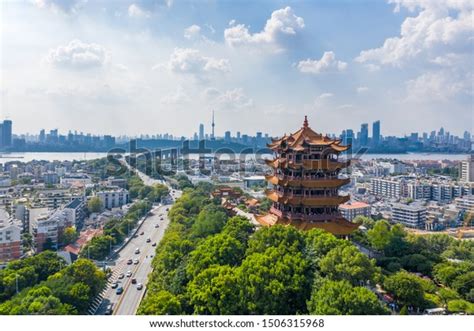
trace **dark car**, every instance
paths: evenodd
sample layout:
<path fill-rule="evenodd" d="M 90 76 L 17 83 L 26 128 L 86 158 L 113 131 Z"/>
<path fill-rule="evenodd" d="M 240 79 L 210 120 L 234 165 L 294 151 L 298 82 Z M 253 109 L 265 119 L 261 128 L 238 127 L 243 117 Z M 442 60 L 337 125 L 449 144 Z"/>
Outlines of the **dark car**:
<path fill-rule="evenodd" d="M 118 295 L 122 294 L 124 290 L 123 287 L 118 287 L 116 291 L 117 296 Z"/>
<path fill-rule="evenodd" d="M 155 247 L 157 245 L 155 241 L 152 245 L 152 247 Z"/>
<path fill-rule="evenodd" d="M 109 303 L 111 304 L 108 304 L 105 311 L 105 315 L 112 315 L 113 311 L 113 303 Z"/>
<path fill-rule="evenodd" d="M 151 239 L 149 238 L 147 238 L 146 242 L 149 243 L 151 242 Z"/>
<path fill-rule="evenodd" d="M 132 284 L 136 284 L 137 282 L 136 278 L 132 278 L 131 282 Z"/>
<path fill-rule="evenodd" d="M 132 259 L 128 259 L 127 261 L 127 265 L 131 265 L 133 263 Z"/>
<path fill-rule="evenodd" d="M 141 232 L 140 235 L 144 235 L 144 232 Z"/>

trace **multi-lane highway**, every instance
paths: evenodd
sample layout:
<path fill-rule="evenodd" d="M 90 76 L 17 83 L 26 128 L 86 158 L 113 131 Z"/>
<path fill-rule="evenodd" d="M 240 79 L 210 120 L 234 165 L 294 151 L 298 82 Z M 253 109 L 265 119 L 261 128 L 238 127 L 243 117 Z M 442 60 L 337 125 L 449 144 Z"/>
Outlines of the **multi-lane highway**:
<path fill-rule="evenodd" d="M 168 209 L 172 206 L 169 204 L 157 206 L 153 208 L 150 214 L 141 225 L 136 234 L 122 249 L 111 264 L 112 274 L 107 285 L 102 302 L 97 310 L 96 314 L 100 315 L 106 313 L 108 307 L 112 307 L 111 314 L 122 315 L 131 315 L 135 314 L 145 291 L 148 278 L 148 274 L 152 271 L 151 263 L 157 247 L 169 223 L 168 215 Z M 157 183 L 167 184 L 151 178 L 139 172 L 139 175 L 147 186 Z M 174 200 L 180 196 L 181 192 L 170 188 L 171 194 Z M 123 288 L 123 293 L 117 294 L 117 288 Z M 117 282 L 117 287 L 112 289 L 112 284 Z M 126 277 L 129 271 L 131 272 L 131 277 Z M 133 260 L 132 264 L 128 264 L 128 260 Z M 140 283 L 144 288 L 138 289 Z M 135 265 L 135 259 L 139 261 Z M 135 253 L 138 248 L 139 253 Z"/>

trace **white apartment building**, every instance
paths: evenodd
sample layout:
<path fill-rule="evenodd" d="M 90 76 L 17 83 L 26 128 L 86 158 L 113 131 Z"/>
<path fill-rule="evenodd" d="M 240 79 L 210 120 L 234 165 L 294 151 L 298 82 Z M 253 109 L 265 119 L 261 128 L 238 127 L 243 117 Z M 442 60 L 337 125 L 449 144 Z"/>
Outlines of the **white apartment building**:
<path fill-rule="evenodd" d="M 371 194 L 387 198 L 400 198 L 403 192 L 402 187 L 404 183 L 402 180 L 389 178 L 372 178 L 371 181 L 371 189 L 370 187 Z"/>
<path fill-rule="evenodd" d="M 103 208 L 111 209 L 123 206 L 129 202 L 129 194 L 127 190 L 119 188 L 107 190 L 96 192 L 96 196 L 100 198 Z"/>
<path fill-rule="evenodd" d="M 14 220 L 4 209 L 0 209 L 0 263 L 3 263 L 9 261 L 20 258 L 22 254 L 21 239 L 21 222 Z"/>
<path fill-rule="evenodd" d="M 460 197 L 455 199 L 455 204 L 457 208 L 457 209 L 469 211 L 468 212 L 474 213 L 474 195 L 470 195 L 468 196 Z"/>
<path fill-rule="evenodd" d="M 464 182 L 474 182 L 474 154 L 471 154 L 468 158 L 460 163 L 459 173 L 460 175 L 460 180 Z"/>
<path fill-rule="evenodd" d="M 402 224 L 407 227 L 414 228 L 425 228 L 425 226 L 427 211 L 426 207 L 420 205 L 414 204 L 407 205 L 405 204 L 394 204 L 392 207 L 392 220 L 393 222 Z"/>
<path fill-rule="evenodd" d="M 339 206 L 339 209 L 341 213 L 344 218 L 350 221 L 352 221 L 358 216 L 362 216 L 369 217 L 371 212 L 371 208 L 369 204 L 362 202 L 354 201 L 352 202 L 348 202 Z"/>

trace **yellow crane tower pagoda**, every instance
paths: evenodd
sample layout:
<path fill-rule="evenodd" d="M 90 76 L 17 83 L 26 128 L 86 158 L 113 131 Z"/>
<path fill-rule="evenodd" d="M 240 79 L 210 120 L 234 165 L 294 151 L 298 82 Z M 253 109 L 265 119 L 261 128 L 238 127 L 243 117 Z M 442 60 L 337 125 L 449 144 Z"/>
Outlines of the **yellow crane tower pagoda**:
<path fill-rule="evenodd" d="M 266 176 L 267 181 L 273 185 L 273 190 L 266 190 L 266 195 L 273 203 L 269 213 L 265 215 L 257 216 L 258 222 L 266 227 L 278 224 L 291 225 L 303 230 L 314 228 L 320 228 L 339 236 L 346 236 L 357 229 L 359 225 L 344 219 L 338 209 L 339 205 L 348 201 L 350 196 L 339 196 L 338 191 L 341 186 L 349 183 L 350 179 L 342 179 L 337 177 L 341 170 L 349 166 L 350 162 L 339 160 L 339 154 L 349 149 L 351 147 L 342 145 L 340 140 L 335 140 L 313 131 L 308 124 L 307 116 L 305 116 L 303 127 L 295 133 L 273 140 L 268 146 L 276 155 L 275 159 L 265 161 L 273 170 L 271 175 Z"/>

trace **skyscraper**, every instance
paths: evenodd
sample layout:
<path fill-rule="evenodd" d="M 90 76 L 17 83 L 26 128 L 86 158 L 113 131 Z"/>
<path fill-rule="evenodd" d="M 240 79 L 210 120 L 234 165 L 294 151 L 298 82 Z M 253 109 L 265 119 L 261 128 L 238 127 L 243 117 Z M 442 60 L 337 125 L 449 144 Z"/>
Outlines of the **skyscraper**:
<path fill-rule="evenodd" d="M 378 120 L 374 122 L 373 121 L 372 130 L 373 135 L 372 138 L 372 142 L 373 146 L 378 146 L 380 142 L 380 121 Z"/>
<path fill-rule="evenodd" d="M 367 146 L 368 144 L 368 125 L 367 123 L 363 123 L 361 126 L 360 137 L 360 145 L 363 146 Z"/>
<path fill-rule="evenodd" d="M 0 125 L 0 147 L 11 147 L 12 145 L 12 121 L 10 120 L 4 120 Z"/>
<path fill-rule="evenodd" d="M 199 126 L 199 140 L 203 140 L 204 138 L 204 125 L 201 123 Z"/>
<path fill-rule="evenodd" d="M 231 133 L 230 131 L 226 131 L 225 134 L 224 140 L 227 142 L 230 142 L 231 140 Z"/>

